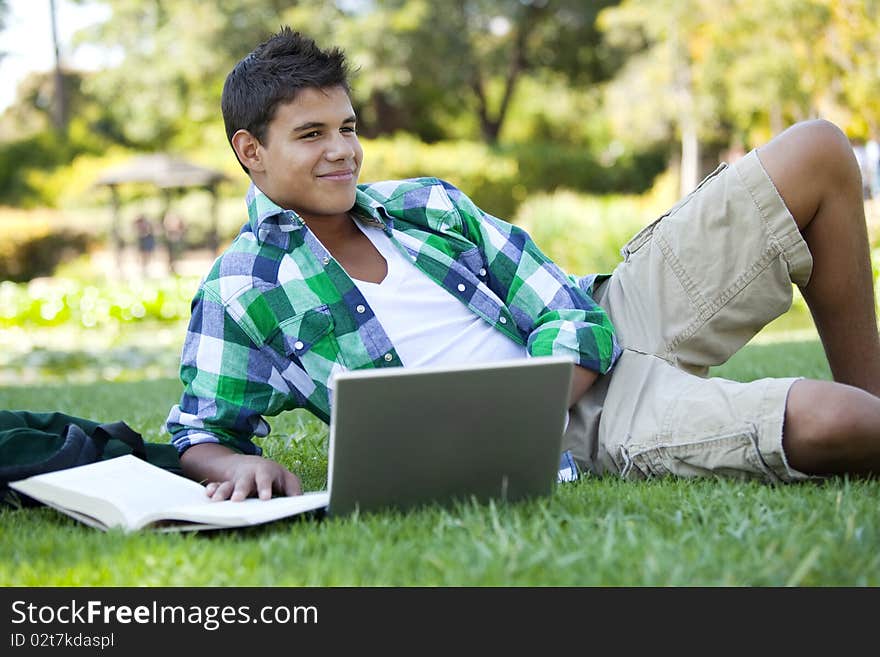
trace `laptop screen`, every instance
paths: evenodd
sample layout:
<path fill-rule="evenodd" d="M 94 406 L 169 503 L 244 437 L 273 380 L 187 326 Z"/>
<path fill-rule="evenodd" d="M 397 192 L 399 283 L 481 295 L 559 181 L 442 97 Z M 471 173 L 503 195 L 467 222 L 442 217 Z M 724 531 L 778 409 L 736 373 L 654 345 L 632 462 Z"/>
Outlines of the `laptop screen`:
<path fill-rule="evenodd" d="M 334 379 L 329 460 L 330 513 L 334 515 L 385 508 L 407 509 L 431 503 L 451 504 L 457 501 L 517 500 L 551 494 L 556 481 L 573 367 L 573 362 L 556 356 L 457 367 L 413 369 L 391 368 L 345 372 Z"/>

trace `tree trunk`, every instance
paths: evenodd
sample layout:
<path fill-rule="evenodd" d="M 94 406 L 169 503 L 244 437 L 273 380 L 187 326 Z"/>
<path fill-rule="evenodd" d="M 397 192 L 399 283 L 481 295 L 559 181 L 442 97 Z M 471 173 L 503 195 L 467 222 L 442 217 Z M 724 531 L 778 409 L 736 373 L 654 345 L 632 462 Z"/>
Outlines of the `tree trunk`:
<path fill-rule="evenodd" d="M 680 192 L 682 197 L 695 188 L 698 183 L 700 165 L 698 129 L 693 88 L 692 64 L 685 43 L 680 34 L 677 22 L 677 17 L 673 15 L 670 30 L 671 63 L 677 110 L 677 121 L 681 139 Z"/>
<path fill-rule="evenodd" d="M 50 0 L 51 25 L 55 59 L 54 82 L 54 94 L 53 119 L 56 130 L 61 133 L 66 132 L 67 120 L 67 113 L 63 74 L 61 65 L 60 48 L 57 27 L 56 5 L 54 0 Z"/>
<path fill-rule="evenodd" d="M 519 78 L 528 67 L 527 48 L 527 40 L 532 31 L 547 12 L 547 7 L 530 4 L 525 9 L 517 22 L 503 94 L 497 112 L 493 118 L 490 114 L 484 80 L 478 65 L 471 83 L 477 100 L 477 107 L 482 139 L 489 144 L 497 143 L 507 113 Z"/>
<path fill-rule="evenodd" d="M 682 117 L 680 122 L 681 136 L 681 158 L 680 181 L 680 192 L 682 197 L 695 188 L 698 183 L 700 175 L 700 164 L 699 141 L 695 122 L 689 117 Z"/>

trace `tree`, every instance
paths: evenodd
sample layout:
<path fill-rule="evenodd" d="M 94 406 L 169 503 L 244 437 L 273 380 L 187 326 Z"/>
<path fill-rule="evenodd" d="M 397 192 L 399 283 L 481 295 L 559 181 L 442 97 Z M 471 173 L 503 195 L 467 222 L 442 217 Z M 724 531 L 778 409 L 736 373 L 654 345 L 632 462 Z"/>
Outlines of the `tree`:
<path fill-rule="evenodd" d="M 107 103 L 108 111 L 130 145 L 153 148 L 167 144 L 216 117 L 217 103 L 226 73 L 258 41 L 285 24 L 304 31 L 324 45 L 341 45 L 358 69 L 354 97 L 366 134 L 388 134 L 403 129 L 430 141 L 453 136 L 480 136 L 491 144 L 499 139 L 521 79 L 542 71 L 558 71 L 577 84 L 586 86 L 611 75 L 621 61 L 603 42 L 594 22 L 599 9 L 616 3 L 609 0 L 453 0 L 441 3 L 430 0 L 274 0 L 219 0 L 214 4 L 191 0 L 104 0 L 112 10 L 107 22 L 77 37 L 123 53 L 121 64 L 90 79 L 87 90 Z"/>
<path fill-rule="evenodd" d="M 123 54 L 119 65 L 103 71 L 87 80 L 86 91 L 105 103 L 110 120 L 116 125 L 128 145 L 150 149 L 167 147 L 176 140 L 196 139 L 203 125 L 217 121 L 220 93 L 225 77 L 232 65 L 249 51 L 257 39 L 263 38 L 279 26 L 283 9 L 292 3 L 261 0 L 219 0 L 211 4 L 194 0 L 105 0 L 112 10 L 106 22 L 76 34 L 76 43 L 89 42 Z"/>
<path fill-rule="evenodd" d="M 615 3 L 607 1 L 586 2 L 571 0 L 457 0 L 443 4 L 426 0 L 377 0 L 376 7 L 385 18 L 379 27 L 386 39 L 391 38 L 395 52 L 406 53 L 404 57 L 390 59 L 399 70 L 392 78 L 401 82 L 403 87 L 384 89 L 380 93 L 399 101 L 406 116 L 417 110 L 426 110 L 441 122 L 459 119 L 462 114 L 472 113 L 482 139 L 491 145 L 498 141 L 518 85 L 524 76 L 542 70 L 560 71 L 579 84 L 590 84 L 607 77 L 616 69 L 617 62 L 601 44 L 601 36 L 595 25 L 596 16 L 602 8 Z"/>
<path fill-rule="evenodd" d="M 607 110 L 619 133 L 629 140 L 649 144 L 677 138 L 680 143 L 680 189 L 684 194 L 695 186 L 700 172 L 700 141 L 712 138 L 718 126 L 713 119 L 716 114 L 712 95 L 705 93 L 702 66 L 707 53 L 707 26 L 713 21 L 723 21 L 727 16 L 726 4 L 701 0 L 626 0 L 620 6 L 604 10 L 598 21 L 610 43 L 637 53 L 628 60 L 620 75 L 608 87 Z"/>
<path fill-rule="evenodd" d="M 609 9 L 600 16 L 600 24 L 612 44 L 647 46 L 641 55 L 631 57 L 621 75 L 608 87 L 608 110 L 620 134 L 645 142 L 676 138 L 681 141 L 682 192 L 694 187 L 698 173 L 697 145 L 754 147 L 796 121 L 821 116 L 833 119 L 854 134 L 868 132 L 880 119 L 880 72 L 876 65 L 876 51 L 880 38 L 880 0 L 766 0 L 760 3 L 742 0 L 719 3 L 702 0 L 627 0 L 618 7 Z"/>
<path fill-rule="evenodd" d="M 525 76 L 544 70 L 560 71 L 572 81 L 585 85 L 610 76 L 619 63 L 602 43 L 595 21 L 598 10 L 615 2 L 570 0 L 454 0 L 445 3 L 431 0 L 366 0 L 359 2 L 301 0 L 281 11 L 281 19 L 295 28 L 302 27 L 320 43 L 341 45 L 358 70 L 354 92 L 366 135 L 387 134 L 402 130 L 413 132 L 428 141 L 457 136 L 479 136 L 492 144 L 499 140 L 519 83 Z"/>

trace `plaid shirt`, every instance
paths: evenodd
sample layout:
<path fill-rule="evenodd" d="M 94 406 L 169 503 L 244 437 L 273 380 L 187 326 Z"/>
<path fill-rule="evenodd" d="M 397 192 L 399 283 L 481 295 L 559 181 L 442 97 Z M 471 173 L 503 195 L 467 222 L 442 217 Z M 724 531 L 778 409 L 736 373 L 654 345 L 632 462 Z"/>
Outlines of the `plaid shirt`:
<path fill-rule="evenodd" d="M 330 385 L 334 374 L 349 369 L 402 366 L 396 350 L 354 282 L 293 211 L 281 209 L 252 184 L 247 196 L 249 221 L 225 253 L 217 259 L 196 294 L 183 350 L 180 374 L 185 387 L 180 403 L 171 409 L 166 426 L 181 453 L 193 444 L 218 441 L 242 453 L 260 454 L 251 437 L 268 435 L 269 425 L 263 417 L 302 407 L 328 423 L 330 414 Z M 590 297 L 594 276 L 578 280 L 565 274 L 540 251 L 525 231 L 485 213 L 454 186 L 434 178 L 359 184 L 352 214 L 368 226 L 383 230 L 416 266 L 485 321 L 527 349 L 531 356 L 565 355 L 583 367 L 605 374 L 621 352 L 607 315 Z"/>

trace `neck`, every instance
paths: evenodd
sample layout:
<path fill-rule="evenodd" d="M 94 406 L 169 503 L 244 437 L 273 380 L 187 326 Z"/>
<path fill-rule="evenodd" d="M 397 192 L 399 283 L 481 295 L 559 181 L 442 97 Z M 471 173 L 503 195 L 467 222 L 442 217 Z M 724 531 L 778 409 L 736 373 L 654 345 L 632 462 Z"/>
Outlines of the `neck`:
<path fill-rule="evenodd" d="M 318 238 L 325 247 L 332 251 L 335 246 L 348 242 L 353 236 L 359 234 L 358 228 L 354 225 L 353 220 L 348 213 L 337 215 L 316 217 L 300 216 L 306 225 Z"/>

